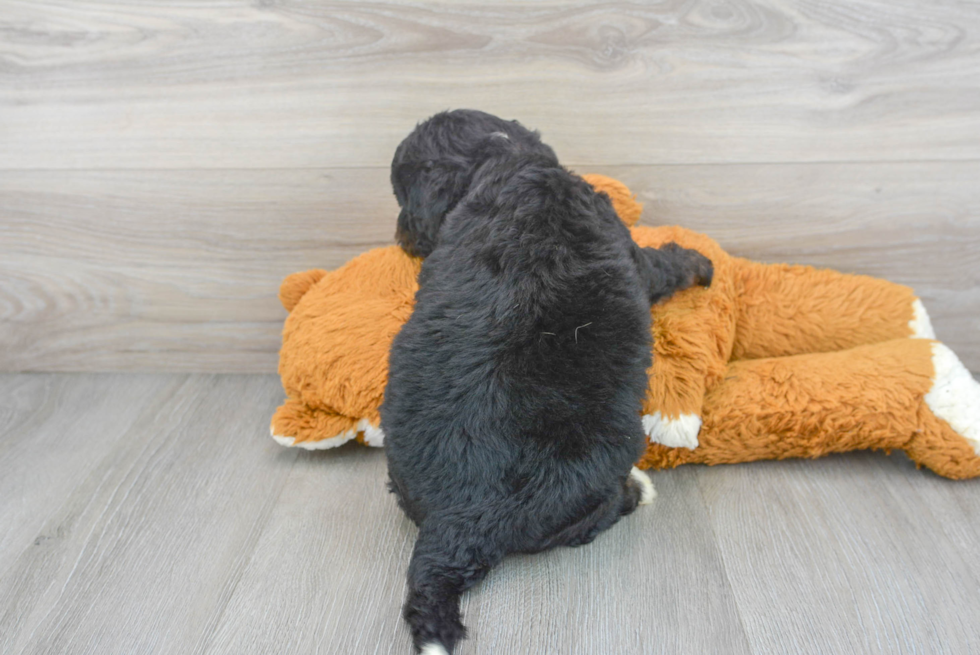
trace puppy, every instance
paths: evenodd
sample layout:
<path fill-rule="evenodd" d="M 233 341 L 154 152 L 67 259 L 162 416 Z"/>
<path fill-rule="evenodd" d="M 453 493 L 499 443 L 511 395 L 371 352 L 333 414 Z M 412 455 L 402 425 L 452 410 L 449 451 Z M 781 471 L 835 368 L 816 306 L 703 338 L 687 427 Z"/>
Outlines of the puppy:
<path fill-rule="evenodd" d="M 392 165 L 392 184 L 401 209 L 396 235 L 406 252 L 424 257 L 414 312 L 394 341 L 381 416 L 392 493 L 420 530 L 408 570 L 408 593 L 403 612 L 417 650 L 427 654 L 448 653 L 464 635 L 458 599 L 508 553 L 532 553 L 558 546 L 584 544 L 655 495 L 648 477 L 633 466 L 646 447 L 639 414 L 651 363 L 650 305 L 685 287 L 710 284 L 713 266 L 704 256 L 671 244 L 659 249 L 639 249 L 607 199 L 560 165 L 553 150 L 523 126 L 475 110 L 440 113 L 419 125 L 398 147 Z"/>

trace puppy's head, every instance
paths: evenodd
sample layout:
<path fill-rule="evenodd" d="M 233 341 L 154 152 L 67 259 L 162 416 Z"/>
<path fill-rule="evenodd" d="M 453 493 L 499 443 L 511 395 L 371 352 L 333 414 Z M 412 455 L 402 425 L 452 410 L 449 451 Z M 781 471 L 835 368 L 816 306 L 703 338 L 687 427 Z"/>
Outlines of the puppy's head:
<path fill-rule="evenodd" d="M 538 134 L 526 129 L 516 121 L 507 121 L 477 110 L 455 110 L 437 114 L 419 125 L 398 147 L 392 162 L 391 179 L 394 192 L 401 209 L 396 230 L 396 239 L 405 251 L 414 256 L 427 257 L 435 247 L 439 230 L 445 217 L 467 193 L 477 170 L 483 163 L 496 156 L 522 153 L 543 155 L 558 161 L 550 147 L 542 143 Z"/>

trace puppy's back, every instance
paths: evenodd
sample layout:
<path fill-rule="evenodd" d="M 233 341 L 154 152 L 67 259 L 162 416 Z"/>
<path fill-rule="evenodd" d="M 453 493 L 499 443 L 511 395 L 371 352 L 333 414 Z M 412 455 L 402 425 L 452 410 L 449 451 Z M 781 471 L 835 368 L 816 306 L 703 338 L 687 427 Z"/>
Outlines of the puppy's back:
<path fill-rule="evenodd" d="M 629 253 L 630 236 L 605 197 L 597 195 L 588 184 L 560 167 L 522 167 L 500 185 L 479 184 L 449 217 L 440 234 L 440 244 L 423 265 L 415 312 L 394 342 L 382 419 L 393 456 L 405 444 L 423 445 L 435 457 L 452 458 L 461 484 L 474 484 L 489 461 L 501 467 L 513 466 L 522 447 L 563 459 L 586 456 L 593 448 L 615 448 L 617 440 L 641 433 L 638 411 L 646 385 L 645 371 L 650 362 L 649 308 Z M 447 502 L 434 480 L 419 496 L 423 506 Z M 404 471 L 413 480 L 426 477 L 425 471 Z M 625 455 L 633 463 L 640 450 Z"/>

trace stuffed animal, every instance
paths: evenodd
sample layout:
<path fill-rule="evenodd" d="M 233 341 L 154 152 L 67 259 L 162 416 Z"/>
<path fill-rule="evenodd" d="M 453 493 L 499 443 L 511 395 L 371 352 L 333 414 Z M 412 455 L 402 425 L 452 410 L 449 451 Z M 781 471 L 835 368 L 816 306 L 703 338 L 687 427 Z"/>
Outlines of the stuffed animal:
<path fill-rule="evenodd" d="M 653 247 L 672 241 L 708 256 L 715 266 L 711 288 L 691 288 L 652 308 L 654 357 L 642 413 L 649 443 L 639 467 L 667 468 L 686 463 L 716 464 L 820 455 L 862 449 L 904 450 L 914 462 L 948 478 L 980 476 L 980 386 L 948 347 L 935 340 L 927 313 L 910 288 L 873 278 L 802 266 L 761 264 L 728 255 L 711 238 L 682 228 L 634 226 L 642 208 L 623 184 L 602 176 L 584 176 L 598 190 L 607 193 L 638 244 Z M 335 271 L 312 270 L 291 275 L 281 284 L 280 299 L 290 313 L 285 323 L 279 370 L 288 398 L 272 418 L 272 434 L 280 444 L 311 449 L 332 448 L 353 439 L 371 446 L 383 445 L 378 412 L 387 378 L 387 355 L 391 342 L 412 311 L 421 261 L 392 246 L 368 251 Z"/>

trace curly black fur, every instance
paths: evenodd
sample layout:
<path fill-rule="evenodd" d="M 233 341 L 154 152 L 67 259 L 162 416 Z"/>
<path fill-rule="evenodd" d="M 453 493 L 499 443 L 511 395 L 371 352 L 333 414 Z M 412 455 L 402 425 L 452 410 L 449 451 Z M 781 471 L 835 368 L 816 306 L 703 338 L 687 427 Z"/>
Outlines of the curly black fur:
<path fill-rule="evenodd" d="M 414 313 L 395 339 L 390 355 L 390 375 L 381 412 L 392 492 L 420 530 L 408 573 L 409 589 L 404 611 L 417 649 L 436 643 L 450 651 L 465 634 L 459 614 L 459 595 L 478 581 L 508 553 L 535 552 L 561 545 L 583 545 L 635 508 L 641 491 L 630 471 L 646 446 L 639 413 L 651 362 L 650 304 L 694 283 L 709 285 L 712 271 L 708 259 L 672 244 L 660 250 L 638 248 L 606 197 L 560 165 L 553 151 L 532 131 L 481 112 L 462 110 L 439 114 L 420 125 L 398 148 L 392 166 L 392 184 L 401 209 L 397 237 L 407 251 L 425 256 Z"/>

